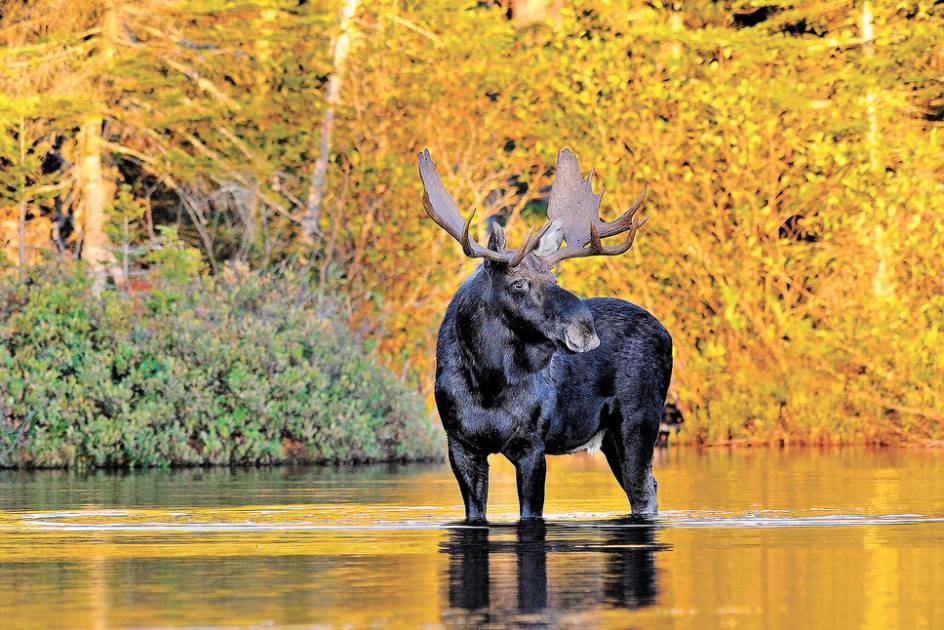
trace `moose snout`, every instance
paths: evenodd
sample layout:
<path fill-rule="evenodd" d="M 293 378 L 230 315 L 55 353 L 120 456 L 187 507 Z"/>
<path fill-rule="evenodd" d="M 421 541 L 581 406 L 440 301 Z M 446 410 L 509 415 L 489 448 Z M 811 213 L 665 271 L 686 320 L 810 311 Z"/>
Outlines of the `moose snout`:
<path fill-rule="evenodd" d="M 578 353 L 587 352 L 594 349 L 599 346 L 600 340 L 595 331 L 592 321 L 584 320 L 581 319 L 572 323 L 565 329 L 564 338 L 565 344 L 570 351 Z"/>

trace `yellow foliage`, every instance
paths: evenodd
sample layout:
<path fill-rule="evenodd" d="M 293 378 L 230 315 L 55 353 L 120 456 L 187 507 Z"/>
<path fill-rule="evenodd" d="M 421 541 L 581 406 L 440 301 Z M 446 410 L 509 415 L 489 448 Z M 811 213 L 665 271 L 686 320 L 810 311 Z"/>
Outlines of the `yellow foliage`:
<path fill-rule="evenodd" d="M 689 415 L 683 438 L 693 441 L 877 442 L 939 438 L 944 430 L 944 368 L 935 341 L 944 316 L 944 168 L 940 126 L 924 117 L 931 68 L 926 49 L 942 51 L 936 33 L 941 17 L 884 9 L 874 56 L 865 55 L 857 39 L 855 10 L 823 17 L 833 38 L 758 28 L 686 27 L 651 9 L 630 14 L 589 4 L 562 11 L 561 20 L 539 29 L 516 31 L 488 12 L 450 13 L 432 8 L 409 17 L 435 38 L 420 35 L 391 19 L 388 6 L 362 18 L 360 65 L 346 94 L 350 104 L 343 145 L 357 151 L 365 178 L 383 178 L 392 188 L 383 197 L 383 215 L 360 216 L 365 196 L 346 206 L 345 223 L 376 233 L 363 281 L 385 295 L 379 307 L 386 351 L 397 357 L 405 349 L 422 375 L 430 375 L 435 329 L 449 295 L 471 268 L 452 241 L 422 217 L 411 155 L 431 145 L 462 208 L 505 212 L 517 237 L 543 218 L 527 206 L 550 181 L 554 152 L 570 145 L 586 165 L 593 164 L 608 192 L 603 208 L 611 215 L 626 207 L 645 181 L 651 190 L 646 207 L 650 221 L 630 255 L 615 259 L 576 262 L 562 269 L 561 283 L 583 295 L 616 295 L 642 304 L 663 321 L 676 338 L 677 368 L 672 392 Z M 395 225 L 398 238 L 382 238 Z"/>
<path fill-rule="evenodd" d="M 608 191 L 602 211 L 612 217 L 648 183 L 647 224 L 631 253 L 616 259 L 574 262 L 561 270 L 561 284 L 582 295 L 615 295 L 641 304 L 662 320 L 676 339 L 676 369 L 672 395 L 688 416 L 682 438 L 699 442 L 871 442 L 940 440 L 944 435 L 944 360 L 939 349 L 944 318 L 944 95 L 940 87 L 944 48 L 940 35 L 944 8 L 929 2 L 875 3 L 868 14 L 852 3 L 774 3 L 760 10 L 744 2 L 644 3 L 569 2 L 547 21 L 516 28 L 500 8 L 458 0 L 442 3 L 361 2 L 356 11 L 335 120 L 320 237 L 312 250 L 301 242 L 298 225 L 315 157 L 338 3 L 192 1 L 179 4 L 149 0 L 147 13 L 129 1 L 111 2 L 126 27 L 111 66 L 66 68 L 65 57 L 95 41 L 73 33 L 36 80 L 48 94 L 75 97 L 74 109 L 85 107 L 69 86 L 95 84 L 108 105 L 109 162 L 140 167 L 113 170 L 141 196 L 163 190 L 163 214 L 181 223 L 181 235 L 202 246 L 212 269 L 226 255 L 258 267 L 299 255 L 363 306 L 355 326 L 373 332 L 391 363 L 430 390 L 436 327 L 451 294 L 476 264 L 463 259 L 456 244 L 423 216 L 414 156 L 429 145 L 463 211 L 505 214 L 512 242 L 540 221 L 557 149 L 569 145 Z M 44 54 L 16 22 L 6 27 L 3 55 L 24 65 Z"/>

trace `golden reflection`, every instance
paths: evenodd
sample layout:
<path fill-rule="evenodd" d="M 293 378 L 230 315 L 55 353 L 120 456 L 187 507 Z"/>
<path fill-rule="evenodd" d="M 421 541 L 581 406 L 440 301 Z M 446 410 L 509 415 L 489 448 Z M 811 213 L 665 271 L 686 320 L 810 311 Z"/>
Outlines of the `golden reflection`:
<path fill-rule="evenodd" d="M 924 451 L 812 450 L 678 450 L 663 453 L 656 465 L 663 511 L 657 523 L 643 524 L 620 520 L 627 503 L 602 457 L 552 458 L 548 478 L 548 523 L 518 525 L 513 468 L 495 460 L 489 511 L 495 520 L 487 529 L 457 526 L 463 508 L 447 466 L 368 467 L 344 470 L 311 468 L 92 474 L 0 472 L 0 617 L 3 628 L 300 625 L 395 627 L 476 625 L 715 627 L 727 624 L 760 627 L 944 627 L 944 609 L 936 594 L 944 591 L 944 522 L 944 476 L 944 456 Z"/>

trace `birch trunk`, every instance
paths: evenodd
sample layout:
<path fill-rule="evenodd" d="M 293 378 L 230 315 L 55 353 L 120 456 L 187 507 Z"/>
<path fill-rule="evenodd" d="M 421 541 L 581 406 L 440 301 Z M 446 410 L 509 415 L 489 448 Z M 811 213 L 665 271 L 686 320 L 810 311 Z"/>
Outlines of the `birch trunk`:
<path fill-rule="evenodd" d="M 93 117 L 86 120 L 82 126 L 80 133 L 81 156 L 78 166 L 78 181 L 81 194 L 81 200 L 79 208 L 79 222 L 82 232 L 81 258 L 87 262 L 94 276 L 94 287 L 98 292 L 103 288 L 109 275 L 116 279 L 120 274 L 106 229 L 108 208 L 114 195 L 114 184 L 105 177 L 102 167 L 101 149 L 102 117 Z"/>
<path fill-rule="evenodd" d="M 20 280 L 26 280 L 27 264 L 26 221 L 28 209 L 26 195 L 26 180 L 25 176 L 20 176 L 20 195 L 18 225 L 18 259 Z M 19 133 L 20 163 L 20 169 L 25 168 L 26 154 L 26 142 L 25 138 L 26 134 L 25 121 L 21 119 Z"/>
<path fill-rule="evenodd" d="M 118 283 L 121 273 L 106 230 L 107 213 L 115 194 L 115 185 L 104 173 L 102 163 L 102 138 L 104 119 L 103 115 L 94 115 L 86 119 L 81 126 L 79 139 L 80 155 L 78 166 L 78 180 L 81 196 L 79 212 L 82 243 L 81 258 L 87 262 L 94 276 L 93 287 L 98 292 L 104 287 L 109 275 Z M 112 1 L 108 0 L 102 21 L 100 62 L 103 72 L 108 72 L 114 58 L 119 29 L 119 20 Z"/>
<path fill-rule="evenodd" d="M 562 0 L 512 0 L 511 6 L 512 19 L 516 27 L 524 27 L 543 22 L 549 18 L 557 16 L 563 4 Z"/>
<path fill-rule="evenodd" d="M 870 222 L 873 226 L 870 237 L 876 261 L 876 267 L 872 280 L 872 292 L 877 297 L 886 297 L 892 289 L 889 277 L 889 254 L 881 215 L 876 217 Z M 868 148 L 870 168 L 875 176 L 881 176 L 881 165 L 878 150 L 878 113 L 876 104 L 877 96 L 871 88 L 867 93 L 865 99 L 868 128 L 866 135 L 866 143 Z M 863 3 L 860 26 L 863 48 L 866 59 L 871 60 L 875 55 L 874 32 L 874 21 L 871 4 L 868 0 Z"/>
<path fill-rule="evenodd" d="M 321 127 L 319 154 L 313 171 L 305 213 L 302 219 L 302 234 L 304 241 L 312 243 L 319 230 L 321 205 L 324 197 L 325 180 L 331 145 L 331 138 L 335 115 L 335 106 L 339 102 L 344 73 L 344 64 L 349 51 L 353 18 L 360 0 L 345 0 L 340 16 L 339 34 L 334 47 L 333 64 L 333 72 L 328 80 L 325 112 Z"/>

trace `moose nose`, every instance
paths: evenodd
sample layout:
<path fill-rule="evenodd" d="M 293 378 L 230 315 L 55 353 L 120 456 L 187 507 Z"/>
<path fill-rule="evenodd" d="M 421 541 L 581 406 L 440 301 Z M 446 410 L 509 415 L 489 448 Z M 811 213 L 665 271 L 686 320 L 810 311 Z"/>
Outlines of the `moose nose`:
<path fill-rule="evenodd" d="M 592 325 L 585 322 L 575 322 L 566 328 L 564 336 L 565 344 L 570 351 L 579 353 L 586 352 L 594 349 L 599 346 L 600 341 Z"/>

